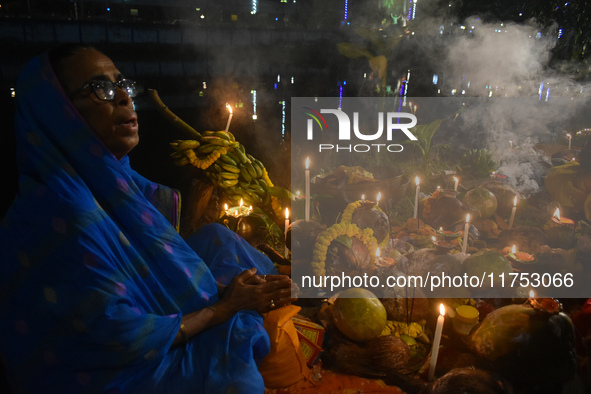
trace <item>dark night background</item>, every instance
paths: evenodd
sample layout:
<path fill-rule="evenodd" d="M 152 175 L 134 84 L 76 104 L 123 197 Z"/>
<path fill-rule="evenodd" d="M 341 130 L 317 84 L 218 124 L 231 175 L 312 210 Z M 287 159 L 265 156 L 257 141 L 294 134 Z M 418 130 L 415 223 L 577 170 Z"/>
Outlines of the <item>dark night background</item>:
<path fill-rule="evenodd" d="M 586 82 L 589 69 L 588 43 L 591 33 L 587 1 L 456 1 L 418 0 L 416 18 L 403 27 L 400 19 L 393 21 L 407 9 L 403 1 L 387 0 L 260 0 L 253 15 L 253 2 L 242 0 L 114 0 L 110 1 L 72 0 L 0 0 L 0 152 L 4 187 L 0 217 L 8 206 L 16 188 L 17 172 L 14 160 L 13 116 L 14 108 L 13 89 L 18 75 L 28 59 L 62 42 L 81 42 L 93 45 L 104 51 L 126 75 L 137 80 L 147 89 L 157 89 L 163 101 L 178 115 L 198 130 L 223 129 L 227 118 L 225 102 L 239 104 L 230 127 L 249 152 L 263 161 L 279 185 L 289 187 L 289 97 L 337 96 L 341 90 L 344 96 L 397 95 L 395 86 L 410 68 L 416 77 L 409 86 L 408 96 L 442 96 L 454 82 L 439 68 L 437 46 L 424 45 L 433 38 L 434 21 L 446 23 L 445 35 L 459 34 L 456 29 L 469 17 L 477 15 L 487 22 L 502 21 L 526 24 L 533 20 L 546 29 L 543 34 L 559 34 L 546 67 L 562 68 L 567 63 L 575 68 L 575 78 Z M 141 97 L 136 100 L 140 121 L 141 144 L 130 154 L 134 167 L 153 180 L 175 187 L 182 181 L 182 172 L 172 167 L 167 144 L 174 138 L 183 138 L 156 111 L 148 98 Z M 365 76 L 373 72 L 365 59 L 343 57 L 336 48 L 339 42 L 351 42 L 387 57 L 389 66 L 387 80 L 392 90 L 377 92 Z M 252 119 L 254 90 L 256 94 L 257 121 Z M 383 44 L 397 38 L 402 41 L 385 50 Z M 430 82 L 434 73 L 439 74 L 439 85 Z M 371 35 L 360 35 L 360 28 Z"/>

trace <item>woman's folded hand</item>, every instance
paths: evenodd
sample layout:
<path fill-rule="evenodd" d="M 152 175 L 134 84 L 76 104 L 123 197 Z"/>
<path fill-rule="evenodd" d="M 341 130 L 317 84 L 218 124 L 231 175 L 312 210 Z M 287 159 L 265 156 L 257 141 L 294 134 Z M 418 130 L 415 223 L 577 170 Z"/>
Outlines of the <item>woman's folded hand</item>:
<path fill-rule="evenodd" d="M 257 269 L 253 268 L 243 272 L 235 277 L 226 288 L 220 301 L 228 310 L 234 313 L 244 309 L 256 310 L 261 314 L 288 304 L 298 299 L 292 297 L 292 289 L 297 293 L 297 287 L 288 276 L 282 275 L 255 275 Z"/>

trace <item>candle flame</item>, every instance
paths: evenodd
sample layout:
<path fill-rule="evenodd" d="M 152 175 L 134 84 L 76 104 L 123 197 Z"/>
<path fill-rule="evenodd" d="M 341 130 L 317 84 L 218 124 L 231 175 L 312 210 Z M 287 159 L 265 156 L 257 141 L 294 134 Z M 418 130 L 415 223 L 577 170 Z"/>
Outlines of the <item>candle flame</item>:
<path fill-rule="evenodd" d="M 252 209 L 252 204 L 249 208 L 249 211 L 252 212 L 253 208 Z"/>
<path fill-rule="evenodd" d="M 436 237 L 434 236 L 432 236 L 432 241 L 435 242 L 436 242 Z"/>
<path fill-rule="evenodd" d="M 363 202 L 365 200 L 365 196 L 366 195 L 362 194 L 361 199 Z"/>
<path fill-rule="evenodd" d="M 376 252 L 376 257 L 380 257 L 381 255 L 380 249 L 381 248 L 377 247 Z"/>
<path fill-rule="evenodd" d="M 445 315 L 445 308 L 444 304 L 440 304 L 440 308 L 439 306 L 440 311 L 440 315 L 443 315 L 441 316 Z"/>
<path fill-rule="evenodd" d="M 227 211 L 228 209 L 228 204 L 224 204 L 224 210 Z"/>
<path fill-rule="evenodd" d="M 516 252 L 516 245 L 513 245 L 512 248 L 512 253 L 515 254 Z"/>
<path fill-rule="evenodd" d="M 298 196 L 298 198 L 301 194 L 302 193 L 298 190 L 297 192 L 296 190 L 296 196 Z"/>
<path fill-rule="evenodd" d="M 437 190 L 440 190 L 442 188 L 439 186 L 437 186 Z"/>
<path fill-rule="evenodd" d="M 555 211 L 553 216 L 557 218 L 559 220 L 561 219 L 559 207 L 558 209 L 557 207 L 556 211 Z"/>
<path fill-rule="evenodd" d="M 514 202 L 513 206 L 516 207 L 517 203 L 517 196 L 514 197 Z"/>
<path fill-rule="evenodd" d="M 233 115 L 233 110 L 231 106 L 227 103 L 226 102 L 226 107 L 231 115 L 232 113 Z"/>
<path fill-rule="evenodd" d="M 572 137 L 573 136 L 569 133 L 567 133 L 566 135 L 570 140 Z"/>
<path fill-rule="evenodd" d="M 306 170 L 309 169 L 310 159 L 311 158 L 307 157 L 305 163 L 305 168 Z"/>
<path fill-rule="evenodd" d="M 466 222 L 467 224 L 470 220 L 470 214 L 467 214 L 466 218 Z"/>
<path fill-rule="evenodd" d="M 379 192 L 377 196 L 376 201 L 379 202 L 381 198 L 381 192 Z"/>
<path fill-rule="evenodd" d="M 439 230 L 442 232 L 443 230 L 443 228 L 441 226 Z"/>
<path fill-rule="evenodd" d="M 289 210 L 290 209 L 286 208 L 285 213 L 285 218 L 288 219 L 289 219 Z"/>
<path fill-rule="evenodd" d="M 535 293 L 532 289 L 531 291 L 530 289 L 529 296 L 531 299 L 535 298 Z"/>
<path fill-rule="evenodd" d="M 240 209 L 243 205 L 243 199 L 241 198 L 239 204 Z"/>
<path fill-rule="evenodd" d="M 573 156 L 572 161 L 576 161 L 576 158 L 574 157 Z"/>
<path fill-rule="evenodd" d="M 458 178 L 454 176 L 453 178 L 455 182 L 458 182 L 460 180 Z"/>
<path fill-rule="evenodd" d="M 416 177 L 415 178 L 415 182 L 417 186 L 419 186 L 420 180 L 418 176 Z"/>

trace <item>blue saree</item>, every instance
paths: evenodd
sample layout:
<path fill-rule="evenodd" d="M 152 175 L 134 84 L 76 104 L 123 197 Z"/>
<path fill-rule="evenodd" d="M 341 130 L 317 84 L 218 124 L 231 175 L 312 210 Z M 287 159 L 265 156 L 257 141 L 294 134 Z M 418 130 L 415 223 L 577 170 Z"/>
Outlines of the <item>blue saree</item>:
<path fill-rule="evenodd" d="M 272 263 L 235 234 L 218 225 L 211 225 L 192 238 L 190 247 L 175 230 L 174 193 L 164 186 L 150 182 L 130 168 L 128 157 L 118 161 L 99 140 L 65 95 L 45 55 L 30 61 L 17 85 L 17 157 L 20 174 L 18 195 L 0 226 L 0 353 L 11 384 L 16 392 L 107 393 L 227 393 L 254 393 L 263 391 L 264 385 L 256 364 L 269 352 L 269 339 L 258 313 L 244 310 L 224 323 L 200 333 L 184 346 L 171 348 L 183 314 L 203 308 L 218 300 L 216 281 L 209 264 L 222 282 L 231 279 L 226 272 L 235 274 L 254 265 L 263 273 L 273 273 Z M 159 204 L 164 194 L 170 197 L 165 204 Z"/>

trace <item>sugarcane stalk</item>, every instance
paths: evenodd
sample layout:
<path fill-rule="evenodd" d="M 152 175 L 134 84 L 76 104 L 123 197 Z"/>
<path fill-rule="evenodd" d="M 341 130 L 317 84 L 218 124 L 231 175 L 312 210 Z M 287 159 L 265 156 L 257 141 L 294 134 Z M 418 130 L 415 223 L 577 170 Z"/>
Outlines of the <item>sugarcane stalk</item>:
<path fill-rule="evenodd" d="M 188 124 L 171 111 L 162 101 L 159 96 L 157 90 L 153 89 L 149 89 L 148 93 L 150 97 L 156 105 L 156 109 L 179 130 L 184 133 L 189 135 L 193 139 L 201 139 L 202 135 Z"/>

